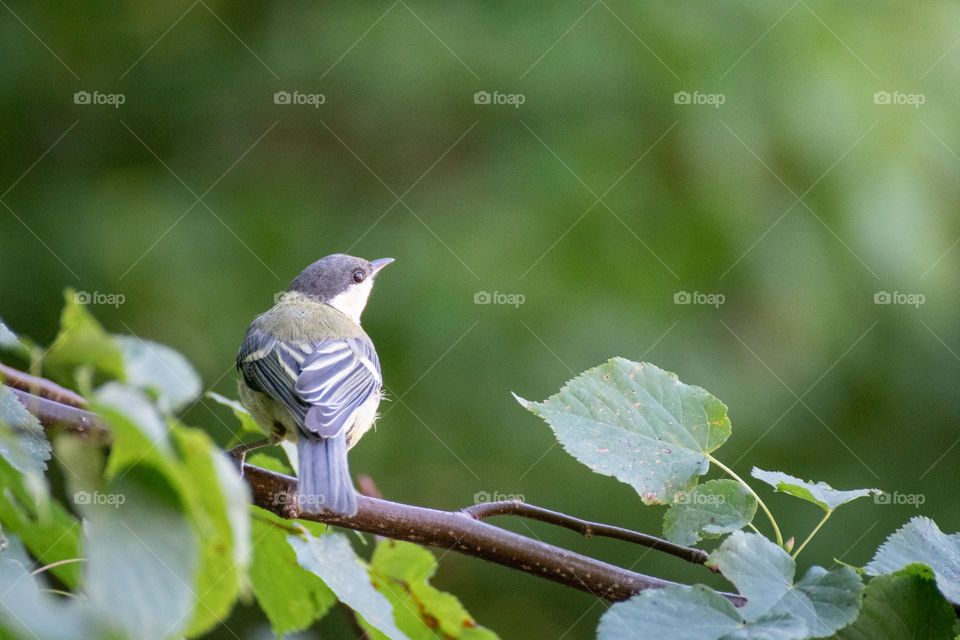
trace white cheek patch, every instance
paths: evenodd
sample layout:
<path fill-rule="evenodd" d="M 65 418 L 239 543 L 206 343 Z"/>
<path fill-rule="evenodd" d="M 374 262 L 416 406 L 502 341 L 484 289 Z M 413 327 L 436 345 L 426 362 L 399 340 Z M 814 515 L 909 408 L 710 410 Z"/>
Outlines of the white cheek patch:
<path fill-rule="evenodd" d="M 352 285 L 346 290 L 328 301 L 328 304 L 338 310 L 352 318 L 355 322 L 360 323 L 360 315 L 364 309 L 372 289 L 373 282 L 373 278 L 367 278 L 361 283 Z"/>

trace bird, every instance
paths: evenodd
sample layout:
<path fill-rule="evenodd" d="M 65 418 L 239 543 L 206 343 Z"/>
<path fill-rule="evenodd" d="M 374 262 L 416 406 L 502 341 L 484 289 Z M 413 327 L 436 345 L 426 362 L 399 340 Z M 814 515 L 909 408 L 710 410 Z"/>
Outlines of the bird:
<path fill-rule="evenodd" d="M 395 260 L 389 257 L 371 261 L 344 254 L 331 254 L 312 263 L 297 276 L 271 309 L 255 318 L 248 327 L 236 357 L 239 396 L 242 403 L 269 438 L 261 444 L 276 444 L 285 439 L 296 442 L 299 462 L 296 506 L 299 513 L 315 514 L 327 511 L 349 518 L 357 514 L 358 501 L 349 470 L 347 453 L 375 423 L 383 386 L 380 361 L 373 342 L 361 326 L 361 317 L 379 272 Z"/>

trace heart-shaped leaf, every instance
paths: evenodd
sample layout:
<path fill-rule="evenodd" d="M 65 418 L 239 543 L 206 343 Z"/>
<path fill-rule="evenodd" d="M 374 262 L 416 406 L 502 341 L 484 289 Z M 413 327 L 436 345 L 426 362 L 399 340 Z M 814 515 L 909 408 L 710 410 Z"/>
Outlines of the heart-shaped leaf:
<path fill-rule="evenodd" d="M 796 564 L 787 552 L 761 535 L 738 532 L 731 534 L 711 556 L 708 564 L 717 567 L 748 601 L 741 611 L 747 620 L 756 620 L 761 617 L 787 614 L 805 621 L 811 637 L 828 636 L 854 620 L 859 610 L 862 585 L 859 575 L 852 569 L 844 566 L 828 572 L 821 567 L 812 567 L 801 580 L 795 583 Z"/>
<path fill-rule="evenodd" d="M 598 629 L 598 640 L 662 640 L 666 638 L 673 640 L 798 640 L 808 637 L 808 629 L 804 620 L 789 614 L 762 617 L 750 622 L 723 596 L 705 586 L 699 585 L 691 587 L 678 585 L 664 588 L 647 590 L 627 601 L 614 604 L 602 617 Z"/>
<path fill-rule="evenodd" d="M 605 364 L 587 371 L 567 383 L 560 391 L 543 402 L 533 402 L 517 397 L 521 405 L 544 419 L 568 452 L 597 473 L 612 476 L 634 487 L 645 504 L 669 503 L 677 493 L 689 491 L 709 468 L 708 454 L 718 448 L 730 436 L 731 428 L 726 406 L 704 389 L 682 383 L 675 375 L 650 364 L 615 358 Z"/>

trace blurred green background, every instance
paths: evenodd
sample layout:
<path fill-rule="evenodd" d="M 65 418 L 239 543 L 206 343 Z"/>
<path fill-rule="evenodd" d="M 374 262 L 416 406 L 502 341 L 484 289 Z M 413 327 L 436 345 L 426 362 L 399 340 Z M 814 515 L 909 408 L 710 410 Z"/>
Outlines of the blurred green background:
<path fill-rule="evenodd" d="M 379 281 L 364 321 L 379 350 L 390 397 L 377 430 L 352 452 L 352 470 L 372 475 L 387 498 L 450 510 L 502 494 L 596 520 L 659 533 L 662 510 L 644 507 L 628 486 L 590 472 L 557 447 L 548 427 L 514 403 L 510 391 L 541 400 L 573 375 L 614 355 L 648 360 L 714 393 L 729 405 L 735 434 L 718 455 L 744 476 L 754 464 L 847 488 L 873 486 L 923 498 L 922 506 L 855 503 L 829 525 L 805 554 L 805 562 L 863 564 L 886 535 L 917 512 L 932 515 L 946 532 L 960 529 L 955 486 L 958 479 L 960 202 L 959 9 L 954 3 L 702 2 L 520 2 L 232 3 L 188 0 L 161 4 L 83 2 L 44 6 L 17 0 L 1 9 L 0 314 L 14 329 L 46 342 L 55 335 L 64 287 L 125 297 L 124 304 L 92 309 L 110 330 L 167 342 L 193 360 L 210 389 L 235 397 L 234 354 L 248 322 L 310 261 L 334 251 L 398 259 Z M 478 620 L 509 638 L 589 638 L 606 605 L 590 596 L 459 555 L 443 554 L 437 585 L 458 594 Z M 677 580 L 719 582 L 694 567 L 627 545 L 506 519 L 500 524 L 638 570 Z M 778 495 L 769 499 L 788 535 L 804 536 L 819 515 Z M 225 412 L 205 401 L 186 415 L 225 443 L 234 424 Z M 214 637 L 266 637 L 256 611 L 241 608 Z M 276 104 L 277 91 L 321 94 L 324 104 Z M 478 292 L 523 295 L 523 305 L 474 304 Z M 723 295 L 723 305 L 674 303 L 681 292 Z M 336 611 L 308 637 L 337 637 L 343 630 Z M 522 105 L 498 104 L 494 92 L 522 95 Z M 123 105 L 100 104 L 96 93 L 123 95 Z M 75 103 L 77 91 L 89 92 L 91 104 Z"/>

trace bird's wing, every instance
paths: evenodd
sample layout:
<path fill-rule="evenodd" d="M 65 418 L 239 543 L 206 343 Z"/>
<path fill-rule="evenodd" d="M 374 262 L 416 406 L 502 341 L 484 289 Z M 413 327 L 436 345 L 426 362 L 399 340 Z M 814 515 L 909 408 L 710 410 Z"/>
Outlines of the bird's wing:
<path fill-rule="evenodd" d="M 356 412 L 368 399 L 380 393 L 382 378 L 379 361 L 374 347 L 366 336 L 305 342 L 282 341 L 254 327 L 248 333 L 242 345 L 237 361 L 247 383 L 252 389 L 268 394 L 288 410 L 306 434 L 322 437 L 332 437 L 340 434 L 346 426 L 351 425 Z"/>

